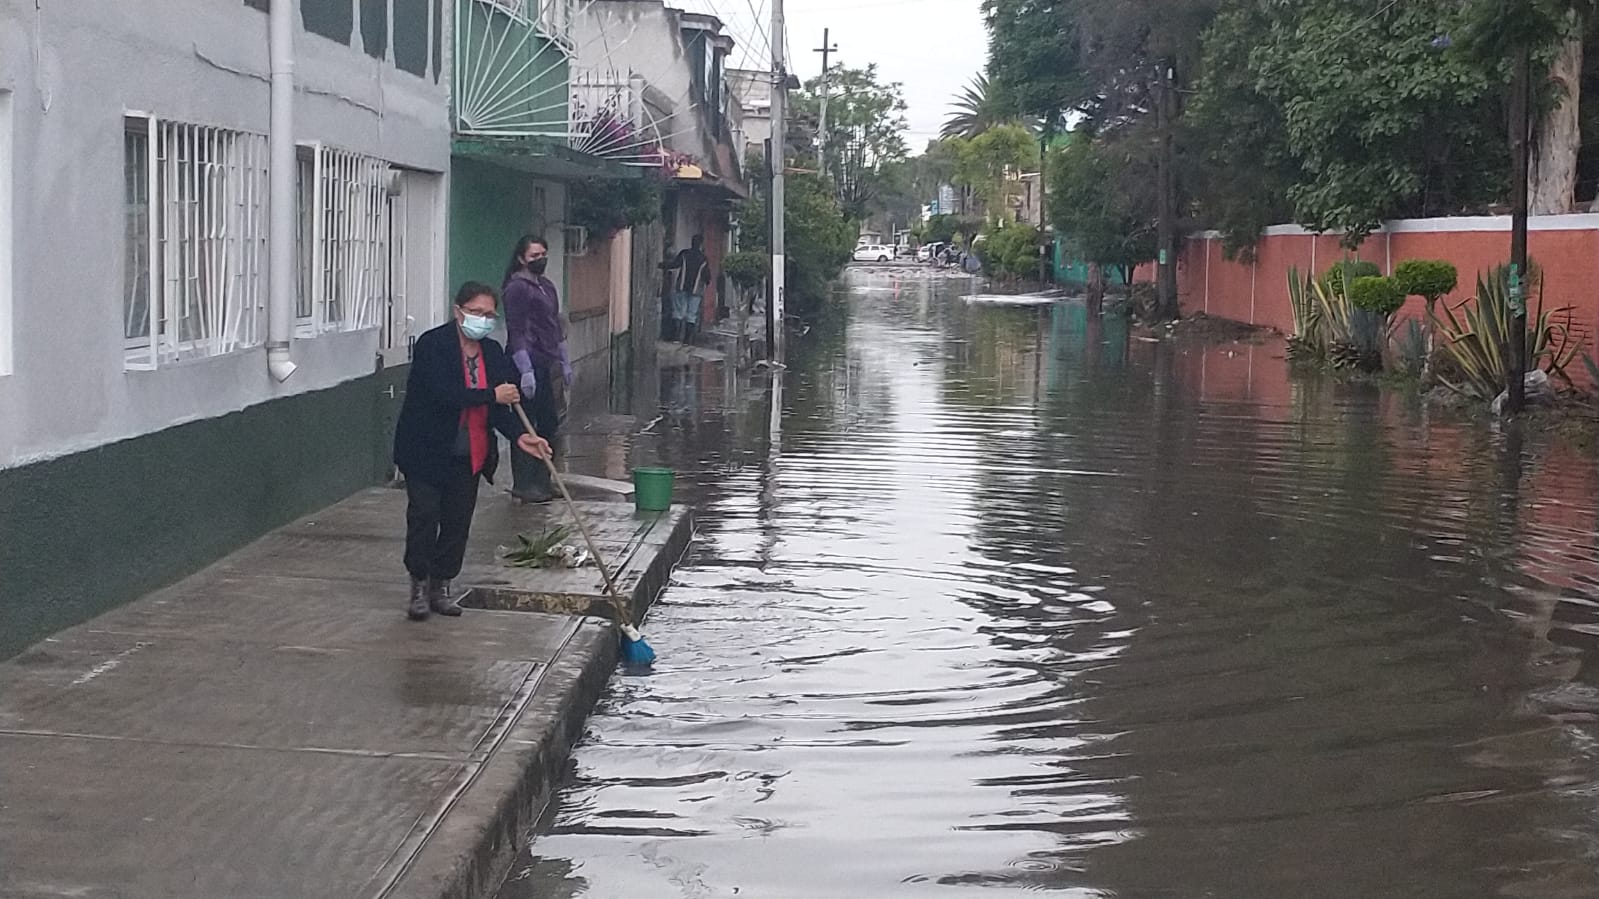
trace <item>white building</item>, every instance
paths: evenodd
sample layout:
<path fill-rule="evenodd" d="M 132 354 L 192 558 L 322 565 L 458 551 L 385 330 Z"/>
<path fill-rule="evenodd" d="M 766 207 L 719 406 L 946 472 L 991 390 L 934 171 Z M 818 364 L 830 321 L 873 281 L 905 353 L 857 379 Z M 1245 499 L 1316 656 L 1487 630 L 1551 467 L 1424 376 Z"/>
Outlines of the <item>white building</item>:
<path fill-rule="evenodd" d="M 744 128 L 746 139 L 746 152 L 765 153 L 765 145 L 772 135 L 772 96 L 773 76 L 770 70 L 729 69 L 728 74 L 729 82 L 743 109 Z"/>
<path fill-rule="evenodd" d="M 397 411 L 391 363 L 404 363 L 408 340 L 446 315 L 444 195 L 452 145 L 447 89 L 448 5 L 420 0 L 299 0 L 295 25 L 294 138 L 299 145 L 298 254 L 292 376 L 280 383 L 267 372 L 267 214 L 267 140 L 270 88 L 267 0 L 0 0 L 0 654 L 177 577 L 285 521 L 346 495 L 386 470 L 388 422 Z"/>
<path fill-rule="evenodd" d="M 626 122 L 667 153 L 662 162 L 671 171 L 663 204 L 664 246 L 670 251 L 686 247 L 694 235 L 702 235 L 713 272 L 720 272 L 722 258 L 732 249 L 732 207 L 748 196 L 742 159 L 749 125 L 727 75 L 727 61 L 735 46 L 718 17 L 672 8 L 660 0 L 605 0 L 589 4 L 578 17 L 574 29 L 574 44 L 578 49 L 573 85 L 574 98 L 584 96 L 586 82 L 595 97 L 613 98 Z M 714 323 L 720 298 L 714 281 L 705 297 L 703 324 Z"/>

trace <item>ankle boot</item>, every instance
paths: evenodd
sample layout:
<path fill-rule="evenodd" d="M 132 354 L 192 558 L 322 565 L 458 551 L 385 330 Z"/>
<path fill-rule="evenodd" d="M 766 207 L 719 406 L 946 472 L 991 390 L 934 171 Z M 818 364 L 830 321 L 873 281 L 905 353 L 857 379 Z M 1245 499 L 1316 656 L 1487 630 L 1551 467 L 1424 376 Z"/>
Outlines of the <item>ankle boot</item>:
<path fill-rule="evenodd" d="M 422 621 L 428 619 L 430 612 L 427 591 L 428 587 L 427 582 L 413 578 L 410 582 L 410 591 L 407 615 L 412 621 Z"/>
<path fill-rule="evenodd" d="M 462 608 L 452 594 L 452 586 L 449 580 L 430 580 L 427 584 L 427 605 L 433 613 L 448 617 L 458 617 L 462 615 Z"/>

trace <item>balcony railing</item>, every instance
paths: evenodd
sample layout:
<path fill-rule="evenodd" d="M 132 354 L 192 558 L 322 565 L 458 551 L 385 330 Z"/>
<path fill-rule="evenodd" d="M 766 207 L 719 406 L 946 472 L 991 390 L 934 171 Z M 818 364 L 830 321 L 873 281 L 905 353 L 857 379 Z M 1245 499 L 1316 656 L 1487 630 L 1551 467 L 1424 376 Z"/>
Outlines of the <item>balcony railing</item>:
<path fill-rule="evenodd" d="M 659 165 L 661 136 L 652 115 L 642 100 L 643 79 L 572 70 L 572 25 L 594 0 L 457 0 L 453 103 L 454 130 L 459 136 L 508 139 L 538 137 L 562 141 L 574 150 L 628 165 L 644 166 Z"/>
<path fill-rule="evenodd" d="M 644 101 L 645 79 L 635 75 L 623 77 L 616 73 L 580 72 L 572 76 L 569 107 L 572 121 L 571 146 L 579 151 L 629 165 L 644 167 L 663 165 L 662 136 L 657 118 Z"/>

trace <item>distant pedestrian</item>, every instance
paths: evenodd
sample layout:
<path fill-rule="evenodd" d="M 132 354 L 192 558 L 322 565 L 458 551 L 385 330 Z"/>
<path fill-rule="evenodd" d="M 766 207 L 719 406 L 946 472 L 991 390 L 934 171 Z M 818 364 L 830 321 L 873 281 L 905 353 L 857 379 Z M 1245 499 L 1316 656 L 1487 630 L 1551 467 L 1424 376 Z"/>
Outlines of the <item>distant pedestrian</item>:
<path fill-rule="evenodd" d="M 550 458 L 549 443 L 526 434 L 510 407 L 520 399 L 517 374 L 498 343 L 488 337 L 495 327 L 496 299 L 492 287 L 468 281 L 455 296 L 453 320 L 423 334 L 415 342 L 405 398 L 396 427 L 393 460 L 405 477 L 408 498 L 405 566 L 410 576 L 409 618 L 420 621 L 433 613 L 454 617 L 462 613 L 450 586 L 461 570 L 481 478 L 491 482 L 498 465 L 497 441 L 491 426 L 513 442 L 513 458 Z"/>
<path fill-rule="evenodd" d="M 676 337 L 683 343 L 692 344 L 702 315 L 705 289 L 712 279 L 709 262 L 703 250 L 704 238 L 700 233 L 692 237 L 690 248 L 680 251 L 674 260 L 662 264 L 661 269 L 678 272 L 673 282 L 672 320 L 675 324 Z"/>
<path fill-rule="evenodd" d="M 568 390 L 575 378 L 568 353 L 557 288 L 545 274 L 548 264 L 548 245 L 539 237 L 523 236 L 515 247 L 504 276 L 503 295 L 507 332 L 507 351 L 516 369 L 524 407 L 539 434 L 555 444 L 566 409 Z M 513 455 L 513 496 L 522 502 L 545 503 L 557 497 L 547 467 L 529 458 Z"/>

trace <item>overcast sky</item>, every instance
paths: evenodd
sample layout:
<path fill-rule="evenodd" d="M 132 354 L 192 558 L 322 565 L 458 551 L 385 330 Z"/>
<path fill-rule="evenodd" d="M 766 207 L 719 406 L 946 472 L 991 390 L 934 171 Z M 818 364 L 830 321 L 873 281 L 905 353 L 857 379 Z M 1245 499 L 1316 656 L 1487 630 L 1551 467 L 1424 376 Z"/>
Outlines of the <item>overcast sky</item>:
<path fill-rule="evenodd" d="M 821 55 L 811 51 L 821 46 L 823 29 L 831 28 L 831 41 L 840 48 L 833 60 L 853 68 L 876 62 L 883 80 L 901 82 L 909 109 L 907 142 L 913 152 L 920 152 L 937 133 L 948 111 L 949 101 L 985 66 L 987 37 L 978 0 L 785 0 L 792 70 L 804 81 L 821 73 Z M 666 0 L 672 6 L 719 15 L 731 28 L 740 45 L 733 53 L 734 62 L 744 68 L 766 68 L 770 65 L 765 35 L 770 26 L 770 0 Z M 759 11 L 760 29 L 753 26 Z"/>

